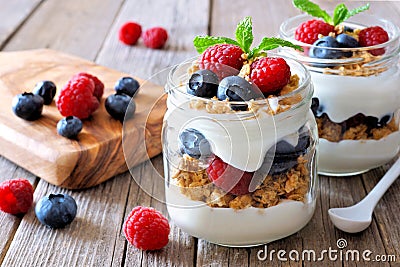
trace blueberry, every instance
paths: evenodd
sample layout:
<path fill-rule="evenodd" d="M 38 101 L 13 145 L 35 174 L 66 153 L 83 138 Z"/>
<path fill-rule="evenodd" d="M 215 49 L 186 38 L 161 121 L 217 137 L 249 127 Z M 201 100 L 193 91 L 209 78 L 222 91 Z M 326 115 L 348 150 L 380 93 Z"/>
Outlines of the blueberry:
<path fill-rule="evenodd" d="M 33 90 L 33 94 L 34 94 L 38 95 L 42 97 L 44 101 L 44 105 L 49 105 L 51 104 L 56 93 L 56 86 L 52 81 L 44 80 L 46 81 L 42 81 L 36 84 Z"/>
<path fill-rule="evenodd" d="M 200 158 L 204 158 L 212 155 L 211 148 L 209 141 L 205 137 L 204 135 L 197 130 L 192 128 L 188 128 L 184 130 L 179 134 L 179 142 L 180 150 L 182 154 L 186 154 L 193 158 L 199 159 Z"/>
<path fill-rule="evenodd" d="M 59 121 L 57 124 L 57 130 L 58 134 L 67 138 L 73 139 L 76 138 L 82 129 L 83 125 L 81 120 L 77 117 L 73 116 L 67 116 Z"/>
<path fill-rule="evenodd" d="M 330 36 L 326 36 L 321 38 L 314 42 L 309 52 L 309 56 L 314 58 L 329 59 L 335 59 L 339 58 L 343 56 L 340 50 L 332 49 L 333 48 L 340 48 L 340 46 L 336 39 Z"/>
<path fill-rule="evenodd" d="M 351 36 L 343 33 L 336 36 L 337 43 L 338 42 L 340 46 L 340 47 L 349 48 L 354 48 L 359 47 L 359 44 L 357 40 Z"/>
<path fill-rule="evenodd" d="M 130 97 L 134 97 L 138 92 L 138 90 L 140 86 L 139 82 L 135 79 L 131 77 L 121 77 L 116 83 L 114 87 L 114 88 L 117 93 L 123 93 L 130 96 Z"/>
<path fill-rule="evenodd" d="M 289 154 L 277 154 L 279 155 L 275 155 L 269 174 L 272 175 L 279 174 L 287 171 L 297 165 L 297 157 L 293 155 Z"/>
<path fill-rule="evenodd" d="M 32 93 L 28 93 L 24 92 L 24 93 L 16 95 L 13 99 L 12 102 L 12 109 L 15 114 L 19 117 L 26 120 L 32 121 L 37 119 L 41 116 L 43 108 L 44 101 L 42 97 L 38 95 L 36 95 Z"/>
<path fill-rule="evenodd" d="M 228 76 L 221 81 L 218 88 L 217 96 L 219 100 L 224 100 L 228 98 L 231 101 L 248 101 L 252 99 L 257 99 L 263 96 L 260 90 L 254 85 L 250 83 L 242 77 L 238 76 Z"/>
<path fill-rule="evenodd" d="M 379 120 L 378 125 L 378 126 L 382 127 L 386 125 L 387 125 L 388 122 L 391 121 L 393 114 L 389 114 L 384 116 Z"/>
<path fill-rule="evenodd" d="M 199 70 L 192 74 L 187 85 L 186 89 L 189 94 L 201 97 L 205 97 L 210 98 L 216 96 L 218 87 L 219 79 L 217 75 L 213 72 L 209 70 Z"/>
<path fill-rule="evenodd" d="M 108 113 L 114 118 L 118 120 L 123 121 L 125 116 L 125 114 L 131 101 L 132 101 L 131 105 L 131 109 L 132 113 L 134 113 L 136 108 L 136 105 L 133 99 L 128 95 L 121 93 L 117 93 L 107 97 L 105 101 L 105 107 Z"/>
<path fill-rule="evenodd" d="M 70 196 L 66 194 L 52 194 L 44 197 L 39 200 L 35 207 L 35 213 L 39 221 L 43 224 L 49 227 L 54 229 L 58 228 L 62 228 L 69 224 L 73 221 L 76 216 L 77 212 L 77 206 L 75 200 Z"/>
<path fill-rule="evenodd" d="M 317 97 L 313 97 L 312 100 L 311 107 L 312 113 L 313 111 L 314 116 L 319 117 L 317 116 L 321 116 L 324 110 L 323 111 L 323 107 L 324 106 L 320 105 L 319 100 Z"/>

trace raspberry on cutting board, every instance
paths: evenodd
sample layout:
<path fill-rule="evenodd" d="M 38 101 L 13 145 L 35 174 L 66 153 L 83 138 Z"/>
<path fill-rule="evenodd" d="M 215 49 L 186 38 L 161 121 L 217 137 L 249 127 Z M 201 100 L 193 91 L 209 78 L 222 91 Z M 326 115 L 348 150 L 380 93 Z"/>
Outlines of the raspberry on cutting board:
<path fill-rule="evenodd" d="M 33 201 L 33 188 L 31 184 L 28 180 L 20 178 L 22 179 L 13 179 L 5 181 L 0 184 L 0 210 L 7 213 L 15 215 L 20 214 L 26 213 L 31 208 Z"/>
<path fill-rule="evenodd" d="M 95 92 L 95 84 L 92 78 L 81 75 L 72 78 L 61 90 L 56 102 L 56 105 L 61 114 L 66 117 L 69 116 L 74 116 L 80 119 L 85 119 L 89 117 L 99 106 L 99 101 L 94 94 Z"/>
<path fill-rule="evenodd" d="M 105 87 L 102 81 L 99 80 L 98 77 L 95 76 L 88 73 L 82 72 L 81 72 L 77 74 L 71 79 L 79 79 L 80 76 L 83 76 L 92 79 L 92 80 L 94 83 L 94 90 L 93 95 L 100 101 L 103 95 L 104 91 L 104 87 Z"/>
<path fill-rule="evenodd" d="M 123 229 L 125 236 L 129 243 L 138 248 L 144 250 L 158 250 L 162 248 L 168 244 L 169 240 L 169 236 L 170 228 L 168 220 L 158 211 L 151 207 L 147 207 L 137 206 L 131 212 L 128 216 L 124 224 Z"/>

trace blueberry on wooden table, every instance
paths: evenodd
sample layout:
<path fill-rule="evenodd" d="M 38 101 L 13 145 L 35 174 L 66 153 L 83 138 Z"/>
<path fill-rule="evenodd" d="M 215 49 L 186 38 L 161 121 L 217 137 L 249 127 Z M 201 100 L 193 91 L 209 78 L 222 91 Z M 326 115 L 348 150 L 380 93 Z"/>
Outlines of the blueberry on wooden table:
<path fill-rule="evenodd" d="M 129 105 L 131 105 L 130 110 L 133 114 L 135 112 L 136 106 L 135 102 L 129 95 L 122 93 L 117 93 L 107 97 L 105 103 L 105 107 L 108 113 L 115 119 L 122 121 L 124 120 L 125 116 L 127 110 Z M 131 100 L 133 102 L 130 104 Z"/>
<path fill-rule="evenodd" d="M 62 228 L 71 223 L 75 219 L 77 212 L 77 205 L 74 199 L 70 196 L 66 194 L 52 194 L 44 197 L 39 200 L 35 207 L 35 213 L 39 221 L 43 224 L 50 228 L 56 229 L 57 228 Z"/>

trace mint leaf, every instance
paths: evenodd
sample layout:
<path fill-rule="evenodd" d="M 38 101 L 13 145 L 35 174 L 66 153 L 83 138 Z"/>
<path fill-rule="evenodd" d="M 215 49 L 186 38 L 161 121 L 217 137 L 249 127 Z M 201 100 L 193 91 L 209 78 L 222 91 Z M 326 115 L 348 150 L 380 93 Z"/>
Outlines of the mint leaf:
<path fill-rule="evenodd" d="M 264 37 L 261 42 L 257 47 L 253 48 L 249 54 L 249 58 L 256 57 L 265 53 L 266 51 L 274 49 L 280 47 L 290 47 L 298 50 L 303 51 L 302 47 L 294 44 L 288 41 L 278 38 L 274 37 L 268 38 L 269 37 Z"/>
<path fill-rule="evenodd" d="M 305 12 L 314 17 L 322 18 L 324 21 L 330 24 L 333 22 L 331 17 L 326 11 L 321 9 L 318 5 L 308 0 L 293 0 L 293 3 L 295 7 Z"/>
<path fill-rule="evenodd" d="M 346 20 L 351 17 L 361 12 L 368 10 L 370 6 L 369 2 L 368 4 L 365 5 L 358 8 L 356 8 L 352 10 L 350 10 L 344 20 Z"/>
<path fill-rule="evenodd" d="M 237 41 L 239 45 L 245 53 L 249 53 L 250 52 L 250 48 L 253 41 L 252 24 L 252 22 L 251 17 L 245 17 L 237 26 L 235 35 Z"/>
<path fill-rule="evenodd" d="M 337 5 L 334 11 L 333 16 L 333 25 L 335 26 L 339 24 L 345 20 L 349 13 L 347 8 L 343 3 L 338 5 Z"/>
<path fill-rule="evenodd" d="M 197 51 L 197 52 L 202 53 L 209 47 L 214 45 L 217 44 L 221 44 L 225 43 L 229 44 L 240 45 L 236 41 L 230 38 L 224 37 L 204 36 L 196 36 L 193 41 L 194 46 Z"/>

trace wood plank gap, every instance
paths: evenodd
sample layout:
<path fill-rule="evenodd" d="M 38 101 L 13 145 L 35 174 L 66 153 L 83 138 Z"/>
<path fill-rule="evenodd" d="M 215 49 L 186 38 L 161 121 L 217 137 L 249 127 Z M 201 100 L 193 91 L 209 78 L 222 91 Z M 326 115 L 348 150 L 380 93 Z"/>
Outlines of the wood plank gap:
<path fill-rule="evenodd" d="M 194 245 L 193 254 L 193 266 L 196 267 L 197 265 L 197 260 L 198 250 L 197 252 L 198 248 L 198 238 L 195 238 L 194 236 L 193 241 Z"/>
<path fill-rule="evenodd" d="M 41 0 L 31 11 L 17 26 L 13 32 L 5 39 L 3 43 L 0 44 L 0 51 L 2 50 L 21 28 L 25 23 L 28 19 L 29 20 L 32 16 L 40 7 L 45 1 L 46 0 Z"/>

